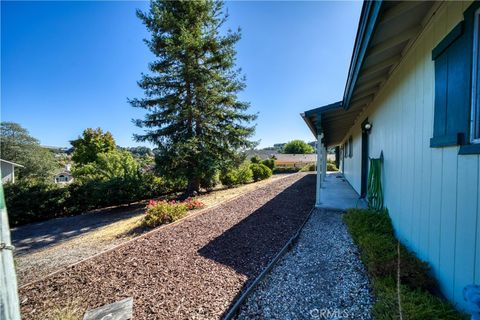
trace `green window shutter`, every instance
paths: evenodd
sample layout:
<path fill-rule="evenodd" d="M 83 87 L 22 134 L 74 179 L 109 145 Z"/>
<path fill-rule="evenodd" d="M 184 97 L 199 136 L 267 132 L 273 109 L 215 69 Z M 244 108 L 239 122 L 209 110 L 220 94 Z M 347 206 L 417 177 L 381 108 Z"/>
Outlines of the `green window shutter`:
<path fill-rule="evenodd" d="M 470 125 L 472 78 L 473 40 L 474 18 L 474 14 L 479 5 L 479 2 L 475 2 L 464 12 L 464 20 L 452 29 L 449 33 L 432 51 L 432 58 L 435 62 L 435 86 L 434 125 L 433 136 L 430 141 L 430 147 L 442 147 L 456 145 L 464 145 L 468 140 Z"/>
<path fill-rule="evenodd" d="M 437 45 L 432 52 L 432 57 L 435 62 L 435 105 L 433 137 L 430 141 L 430 147 L 440 147 L 463 144 L 468 133 L 470 109 L 472 49 L 472 43 L 468 39 L 468 33 L 465 29 L 463 20 Z"/>

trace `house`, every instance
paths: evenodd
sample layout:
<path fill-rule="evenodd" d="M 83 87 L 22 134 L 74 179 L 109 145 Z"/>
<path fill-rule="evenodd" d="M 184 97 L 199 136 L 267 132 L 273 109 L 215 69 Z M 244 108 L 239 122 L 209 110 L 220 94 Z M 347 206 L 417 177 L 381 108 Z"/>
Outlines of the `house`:
<path fill-rule="evenodd" d="M 72 174 L 68 171 L 61 171 L 54 176 L 54 182 L 57 183 L 62 183 L 64 184 L 73 182 L 73 178 Z"/>
<path fill-rule="evenodd" d="M 245 151 L 246 160 L 247 159 L 249 159 L 255 156 L 261 157 L 259 158 L 263 160 L 269 159 L 276 156 L 278 153 L 278 152 L 274 150 L 270 150 L 260 149 L 261 150 L 251 149 L 253 150 L 249 150 Z"/>
<path fill-rule="evenodd" d="M 270 150 L 248 150 L 246 153 L 247 160 L 254 156 L 258 156 L 262 160 L 274 158 L 275 160 L 275 166 L 282 167 L 302 167 L 308 164 L 315 163 L 317 158 L 317 154 L 286 154 L 280 153 Z"/>
<path fill-rule="evenodd" d="M 22 168 L 25 166 L 8 161 L 1 159 L 0 158 L 2 184 L 3 183 L 15 183 L 15 167 Z"/>
<path fill-rule="evenodd" d="M 73 182 L 73 177 L 70 170 L 71 170 L 71 166 L 70 164 L 66 164 L 65 169 L 57 173 L 54 177 L 54 181 L 55 183 L 66 184 Z"/>
<path fill-rule="evenodd" d="M 315 154 L 282 154 L 278 153 L 280 154 L 275 154 L 275 166 L 280 167 L 304 167 L 305 165 L 315 163 L 317 159 L 317 155 Z"/>
<path fill-rule="evenodd" d="M 341 168 L 345 178 L 362 197 L 366 196 L 369 158 L 382 158 L 381 168 L 384 203 L 388 209 L 398 237 L 421 258 L 429 263 L 444 295 L 461 308 L 466 308 L 462 291 L 467 284 L 480 284 L 480 75 L 480 2 L 374 2 L 366 1 L 363 6 L 344 94 L 341 101 L 307 111 L 302 116 L 321 145 L 318 149 L 318 161 L 322 169 L 317 179 L 317 206 L 321 200 L 321 186 L 324 173 L 326 147 L 337 147 Z"/>

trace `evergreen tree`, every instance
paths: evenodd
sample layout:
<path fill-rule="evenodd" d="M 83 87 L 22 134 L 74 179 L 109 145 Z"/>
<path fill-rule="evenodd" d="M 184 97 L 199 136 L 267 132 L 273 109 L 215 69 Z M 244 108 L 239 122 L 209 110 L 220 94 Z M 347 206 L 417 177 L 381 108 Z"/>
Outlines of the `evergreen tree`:
<path fill-rule="evenodd" d="M 248 123 L 256 119 L 256 115 L 247 113 L 249 104 L 238 100 L 237 94 L 245 88 L 244 79 L 235 65 L 236 52 L 234 46 L 240 38 L 240 31 L 235 32 L 229 31 L 222 35 L 220 31 L 228 16 L 223 12 L 223 2 L 213 1 L 158 1 L 151 1 L 149 12 L 137 11 L 137 15 L 143 22 L 151 34 L 151 39 L 144 40 L 157 59 L 149 64 L 150 74 L 144 74 L 138 83 L 145 93 L 145 98 L 129 100 L 132 106 L 147 109 L 146 117 L 135 121 L 136 125 L 144 129 L 144 134 L 134 136 L 137 141 L 149 141 L 158 147 L 156 162 L 158 171 L 166 177 L 183 178 L 188 181 L 187 193 L 198 191 L 201 185 L 209 185 L 216 172 L 238 161 L 238 151 L 256 145 L 248 139 L 254 134 L 254 127 Z"/>

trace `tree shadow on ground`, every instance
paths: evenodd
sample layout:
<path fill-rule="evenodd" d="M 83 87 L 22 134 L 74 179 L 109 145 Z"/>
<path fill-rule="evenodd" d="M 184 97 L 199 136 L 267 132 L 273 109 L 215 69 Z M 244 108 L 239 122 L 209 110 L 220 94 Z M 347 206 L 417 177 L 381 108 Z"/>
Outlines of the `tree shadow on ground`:
<path fill-rule="evenodd" d="M 232 305 L 250 284 L 262 271 L 274 257 L 297 231 L 308 215 L 314 204 L 315 198 L 315 174 L 309 174 L 294 183 L 233 227 L 227 230 L 223 234 L 209 242 L 206 246 L 202 247 L 198 252 L 202 256 L 232 268 L 242 274 L 246 275 L 248 279 L 241 290 L 232 302 Z"/>
<path fill-rule="evenodd" d="M 93 231 L 118 221 L 142 214 L 145 210 L 145 203 L 136 203 L 138 204 L 120 206 L 97 210 L 81 215 L 67 217 L 63 217 L 17 227 L 11 230 L 13 243 L 16 255 L 21 255 L 50 246 L 75 237 L 84 233 Z"/>

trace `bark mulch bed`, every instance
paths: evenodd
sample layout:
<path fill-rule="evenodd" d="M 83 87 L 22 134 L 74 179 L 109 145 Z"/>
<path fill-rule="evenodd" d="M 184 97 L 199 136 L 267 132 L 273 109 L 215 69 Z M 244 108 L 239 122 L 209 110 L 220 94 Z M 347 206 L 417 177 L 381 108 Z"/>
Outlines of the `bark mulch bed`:
<path fill-rule="evenodd" d="M 47 278 L 19 289 L 23 319 L 45 319 L 45 313 L 52 309 L 73 303 L 83 311 L 130 297 L 134 298 L 134 319 L 214 319 L 222 317 L 235 300 L 298 229 L 314 204 L 315 190 L 315 174 L 296 174 L 275 182 L 179 223 L 135 239 L 115 249 L 70 267 Z"/>

